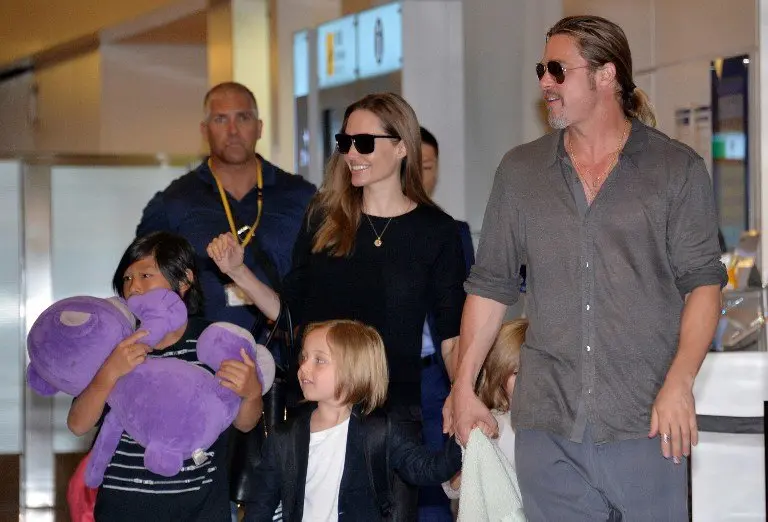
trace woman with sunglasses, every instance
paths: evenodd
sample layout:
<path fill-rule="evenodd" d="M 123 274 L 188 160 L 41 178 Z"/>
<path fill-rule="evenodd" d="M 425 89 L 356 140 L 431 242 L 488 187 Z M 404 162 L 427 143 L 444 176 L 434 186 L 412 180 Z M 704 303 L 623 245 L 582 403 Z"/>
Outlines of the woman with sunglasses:
<path fill-rule="evenodd" d="M 391 93 L 368 95 L 347 108 L 340 133 L 336 135 L 337 148 L 328 162 L 323 185 L 310 206 L 304 227 L 295 244 L 292 270 L 286 278 L 280 295 L 258 280 L 242 263 L 242 250 L 231 235 L 225 234 L 215 239 L 208 247 L 208 253 L 222 271 L 232 279 L 270 319 L 278 320 L 282 306 L 287 305 L 295 325 L 335 319 L 354 319 L 375 327 L 384 339 L 390 371 L 390 383 L 387 404 L 390 417 L 409 424 L 415 437 L 420 431 L 420 387 L 422 332 L 427 312 L 433 311 L 444 354 L 451 350 L 458 336 L 464 295 L 462 286 L 465 270 L 461 241 L 454 220 L 433 203 L 422 186 L 420 128 L 414 111 L 402 97 Z M 415 520 L 415 495 L 395 484 L 396 520 Z"/>

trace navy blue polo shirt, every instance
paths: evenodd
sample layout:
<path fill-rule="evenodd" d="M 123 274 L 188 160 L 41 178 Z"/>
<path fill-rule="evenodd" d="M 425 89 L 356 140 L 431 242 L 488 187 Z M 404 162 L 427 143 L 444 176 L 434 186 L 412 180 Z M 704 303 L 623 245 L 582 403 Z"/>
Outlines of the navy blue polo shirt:
<path fill-rule="evenodd" d="M 250 330 L 259 313 L 255 307 L 230 307 L 226 305 L 224 286 L 232 281 L 228 277 L 220 273 L 214 262 L 206 255 L 206 247 L 215 236 L 231 231 L 214 178 L 208 166 L 206 158 L 196 169 L 175 180 L 163 191 L 156 194 L 146 206 L 137 229 L 137 237 L 156 231 L 163 230 L 178 234 L 189 240 L 196 252 L 205 302 L 205 317 L 212 321 L 230 321 Z M 294 241 L 299 231 L 309 203 L 316 190 L 315 186 L 298 175 L 289 174 L 259 156 L 262 166 L 264 187 L 263 212 L 254 240 L 245 248 L 245 264 L 264 282 L 274 287 L 260 261 L 254 242 L 270 258 L 281 279 L 290 271 Z M 228 196 L 236 228 L 253 225 L 257 215 L 257 190 L 255 187 L 239 201 Z"/>

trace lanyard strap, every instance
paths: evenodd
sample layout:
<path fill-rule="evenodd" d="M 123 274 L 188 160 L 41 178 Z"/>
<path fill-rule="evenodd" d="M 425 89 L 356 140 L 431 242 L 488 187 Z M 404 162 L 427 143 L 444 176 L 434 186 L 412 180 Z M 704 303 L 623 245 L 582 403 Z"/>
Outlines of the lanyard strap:
<path fill-rule="evenodd" d="M 242 241 L 240 241 L 226 193 L 218 177 L 213 170 L 211 159 L 209 157 L 208 162 L 208 166 L 216 183 L 232 234 L 240 243 L 242 247 L 246 247 L 250 243 L 259 224 L 262 213 L 263 203 L 263 183 L 262 166 L 261 161 L 257 161 L 257 216 L 255 221 L 249 232 Z"/>

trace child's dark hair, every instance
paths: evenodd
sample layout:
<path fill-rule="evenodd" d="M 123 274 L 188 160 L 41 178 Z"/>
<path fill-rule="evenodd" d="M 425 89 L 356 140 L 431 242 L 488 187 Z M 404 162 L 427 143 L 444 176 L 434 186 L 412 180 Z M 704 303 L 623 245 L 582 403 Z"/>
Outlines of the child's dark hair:
<path fill-rule="evenodd" d="M 158 231 L 135 239 L 128 247 L 120 260 L 113 276 L 112 285 L 115 292 L 124 299 L 123 278 L 128 267 L 134 263 L 148 256 L 153 257 L 159 270 L 171 286 L 173 291 L 181 295 L 180 289 L 182 284 L 186 283 L 189 287 L 183 298 L 189 315 L 194 315 L 202 313 L 203 305 L 203 295 L 199 280 L 199 276 L 194 249 L 186 239 L 178 235 L 162 231 Z M 190 281 L 187 271 L 191 271 L 192 277 Z"/>
<path fill-rule="evenodd" d="M 433 147 L 435 151 L 435 155 L 439 157 L 439 148 L 438 143 L 435 137 L 429 130 L 422 126 L 420 130 L 422 144 L 425 144 Z"/>

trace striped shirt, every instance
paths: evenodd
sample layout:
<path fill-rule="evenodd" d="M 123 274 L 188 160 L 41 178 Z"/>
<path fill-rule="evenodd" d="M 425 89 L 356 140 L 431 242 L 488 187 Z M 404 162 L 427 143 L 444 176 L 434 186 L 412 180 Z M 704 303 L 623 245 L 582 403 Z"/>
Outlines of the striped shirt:
<path fill-rule="evenodd" d="M 121 437 L 118 447 L 106 471 L 99 493 L 96 512 L 102 513 L 104 520 L 116 520 L 117 513 L 127 519 L 140 520 L 219 520 L 220 513 L 228 512 L 228 477 L 226 460 L 228 434 L 226 430 L 206 452 L 207 460 L 198 466 L 192 459 L 184 460 L 181 471 L 173 477 L 164 477 L 147 470 L 144 465 L 144 448 L 124 432 Z M 151 353 L 148 358 L 175 358 L 188 361 L 212 372 L 212 370 L 197 360 L 196 344 L 197 338 L 208 323 L 198 318 L 190 317 L 187 328 L 180 340 L 164 350 Z"/>

